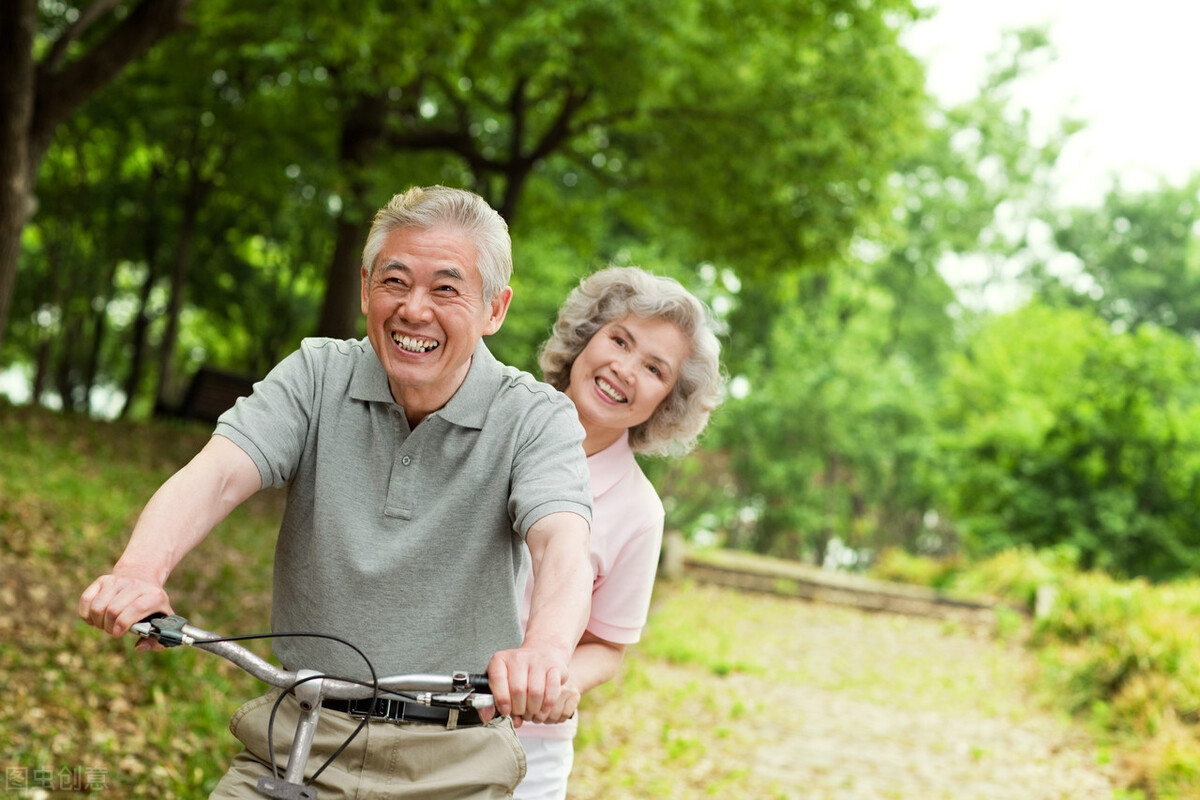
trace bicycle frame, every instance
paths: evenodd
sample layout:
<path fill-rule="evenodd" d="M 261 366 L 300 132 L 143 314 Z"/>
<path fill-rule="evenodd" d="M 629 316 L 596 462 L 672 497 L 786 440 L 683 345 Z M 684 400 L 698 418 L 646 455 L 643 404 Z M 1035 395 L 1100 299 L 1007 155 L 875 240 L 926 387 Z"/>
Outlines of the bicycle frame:
<path fill-rule="evenodd" d="M 183 645 L 196 647 L 224 658 L 263 682 L 294 694 L 301 710 L 282 782 L 272 775 L 260 776 L 257 789 L 261 795 L 279 800 L 316 800 L 316 788 L 302 783 L 323 699 L 354 700 L 401 693 L 405 701 L 457 710 L 488 708 L 494 705 L 493 696 L 476 688 L 486 685 L 486 676 L 457 672 L 449 675 L 431 674 L 409 674 L 384 677 L 371 684 L 330 677 L 312 670 L 291 671 L 275 666 L 228 638 L 192 625 L 184 618 L 177 615 L 158 615 L 134 624 L 130 629 L 141 638 L 152 638 L 167 647 Z"/>

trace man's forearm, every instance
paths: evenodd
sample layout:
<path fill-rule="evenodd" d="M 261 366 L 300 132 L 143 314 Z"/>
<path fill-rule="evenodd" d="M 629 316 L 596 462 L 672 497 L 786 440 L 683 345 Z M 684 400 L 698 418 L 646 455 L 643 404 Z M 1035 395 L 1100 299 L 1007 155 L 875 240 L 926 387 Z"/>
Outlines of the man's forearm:
<path fill-rule="evenodd" d="M 585 629 L 590 610 L 592 575 L 588 554 L 588 525 L 583 518 L 568 512 L 548 516 L 534 525 L 527 538 L 533 562 L 534 587 L 529 618 L 526 628 L 524 646 L 550 647 L 561 653 L 564 661 L 569 660 Z"/>
<path fill-rule="evenodd" d="M 207 445 L 184 467 L 167 480 L 154 494 L 141 513 L 124 552 L 112 570 L 114 575 L 129 574 L 163 585 L 171 572 L 186 554 L 202 542 L 209 532 L 239 504 L 257 490 L 260 480 L 252 461 L 233 443 L 222 437 L 213 437 Z"/>

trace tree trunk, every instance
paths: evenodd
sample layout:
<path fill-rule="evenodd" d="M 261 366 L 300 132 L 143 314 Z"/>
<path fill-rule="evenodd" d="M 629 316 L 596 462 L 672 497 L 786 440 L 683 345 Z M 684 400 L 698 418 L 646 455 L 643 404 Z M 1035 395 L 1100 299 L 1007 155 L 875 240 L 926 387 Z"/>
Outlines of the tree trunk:
<path fill-rule="evenodd" d="M 349 177 L 348 197 L 344 198 L 343 210 L 337 221 L 335 246 L 326 280 L 326 289 L 316 335 L 342 339 L 355 337 L 360 313 L 361 255 L 372 217 L 367 188 L 361 176 L 371 160 L 372 153 L 383 143 L 385 136 L 384 121 L 388 107 L 387 94 L 356 96 L 342 121 L 338 157 L 342 172 Z"/>
<path fill-rule="evenodd" d="M 87 361 L 84 366 L 83 383 L 88 413 L 93 411 L 91 404 L 92 391 L 95 387 L 100 370 L 104 342 L 108 333 L 108 308 L 112 300 L 112 293 L 118 265 L 114 259 L 110 264 L 105 277 L 106 292 L 93 301 L 92 311 L 94 315 L 92 322 L 92 336 Z"/>
<path fill-rule="evenodd" d="M 0 74 L 0 347 L 6 330 L 14 291 L 21 245 L 21 232 L 31 213 L 32 193 L 28 138 L 33 118 L 35 77 L 33 50 L 37 19 L 37 0 L 7 0 L 0 15 L 0 53 L 4 53 L 4 67 Z"/>
<path fill-rule="evenodd" d="M 41 398 L 45 391 L 48 380 L 52 345 L 53 340 L 47 337 L 42 339 L 38 345 L 34 371 L 31 387 L 30 401 L 35 404 L 40 403 Z"/>
<path fill-rule="evenodd" d="M 7 328 L 21 250 L 21 232 L 35 210 L 34 183 L 40 163 L 58 128 L 87 100 L 110 83 L 130 64 L 142 56 L 150 47 L 185 24 L 184 14 L 194 0 L 141 0 L 98 43 L 69 61 L 67 55 L 96 20 L 114 11 L 119 4 L 110 0 L 95 0 L 50 43 L 41 62 L 35 61 L 33 47 L 37 29 L 37 0 L 5 0 L 0 3 L 0 139 L 0 346 Z"/>
<path fill-rule="evenodd" d="M 183 200 L 180 227 L 170 279 L 170 291 L 167 313 L 167 328 L 160 347 L 158 388 L 156 395 L 156 405 L 169 404 L 173 375 L 172 363 L 179 329 L 179 324 L 190 271 L 194 256 L 194 243 L 197 218 L 208 188 L 199 175 L 197 166 L 191 163 L 188 185 Z"/>
<path fill-rule="evenodd" d="M 148 308 L 156 276 L 152 266 L 153 261 L 148 261 L 146 274 L 139 300 L 139 310 L 133 326 L 132 337 L 133 353 L 129 372 L 124 385 L 125 400 L 119 415 L 120 419 L 126 417 L 134 401 L 143 377 L 148 349 L 148 333 L 152 320 Z"/>
<path fill-rule="evenodd" d="M 82 401 L 77 390 L 80 388 L 79 372 L 75 366 L 77 351 L 82 338 L 83 320 L 75 315 L 67 314 L 64 320 L 63 338 L 60 342 L 59 359 L 57 367 L 53 372 L 64 411 L 74 413 L 82 410 Z"/>
<path fill-rule="evenodd" d="M 357 331 L 357 320 L 361 313 L 360 293 L 361 251 L 370 228 L 366 223 L 350 219 L 343 215 L 337 222 L 335 246 L 327 276 L 326 289 L 316 335 L 342 339 L 355 338 Z"/>
<path fill-rule="evenodd" d="M 124 402 L 118 418 L 125 418 L 134 402 L 144 373 L 148 346 L 148 334 L 152 318 L 148 310 L 156 274 L 155 266 L 158 260 L 160 221 L 157 212 L 158 189 L 162 171 L 156 162 L 152 168 L 147 187 L 146 209 L 147 217 L 145 221 L 143 242 L 146 271 L 139 298 L 138 309 L 131 334 L 132 355 L 129 372 L 124 383 Z"/>

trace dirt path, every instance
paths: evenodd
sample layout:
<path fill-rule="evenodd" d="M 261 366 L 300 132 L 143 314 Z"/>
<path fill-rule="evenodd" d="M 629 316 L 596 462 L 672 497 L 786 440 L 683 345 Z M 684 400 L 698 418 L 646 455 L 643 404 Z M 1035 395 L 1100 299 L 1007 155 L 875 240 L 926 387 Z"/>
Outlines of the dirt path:
<path fill-rule="evenodd" d="M 1040 800 L 1113 798 L 1113 783 L 1098 765 L 1095 747 L 1077 725 L 1050 712 L 1027 692 L 1031 656 L 1019 647 L 942 621 L 877 614 L 761 596 L 750 598 L 712 587 L 681 587 L 661 599 L 651 628 L 666 629 L 671 617 L 698 614 L 686 622 L 700 635 L 707 622 L 728 632 L 727 647 L 747 657 L 745 666 L 721 678 L 701 664 L 678 664 L 648 641 L 631 657 L 623 685 L 588 708 L 573 778 L 571 798 L 670 797 L 827 798 L 831 800 Z"/>

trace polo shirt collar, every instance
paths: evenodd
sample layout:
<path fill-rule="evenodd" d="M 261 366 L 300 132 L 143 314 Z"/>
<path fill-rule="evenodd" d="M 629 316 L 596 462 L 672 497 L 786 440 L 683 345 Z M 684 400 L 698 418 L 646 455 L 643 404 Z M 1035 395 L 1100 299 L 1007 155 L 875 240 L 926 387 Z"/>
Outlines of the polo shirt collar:
<path fill-rule="evenodd" d="M 495 391 L 495 384 L 502 372 L 503 368 L 480 339 L 472 356 L 472 361 L 467 375 L 457 391 L 442 408 L 430 414 L 439 416 L 451 423 L 466 427 L 481 429 Z M 364 347 L 348 388 L 348 394 L 354 400 L 395 404 L 388 381 L 388 377 L 368 339 L 363 339 Z"/>
<path fill-rule="evenodd" d="M 481 429 L 497 390 L 497 383 L 502 374 L 504 367 L 490 352 L 481 338 L 475 349 L 467 376 L 456 392 L 444 406 L 433 414 L 441 417 L 451 423 L 465 427 Z"/>
<path fill-rule="evenodd" d="M 386 373 L 368 338 L 361 339 L 362 348 L 357 355 L 357 359 L 347 391 L 350 399 L 369 402 L 394 403 Z"/>
<path fill-rule="evenodd" d="M 617 441 L 603 450 L 587 458 L 589 473 L 589 483 L 595 495 L 600 495 L 610 489 L 626 475 L 636 460 L 628 443 L 629 433 L 627 429 Z"/>

